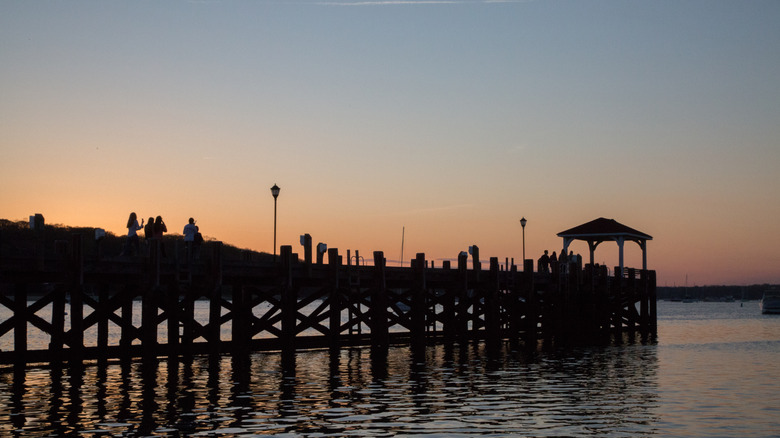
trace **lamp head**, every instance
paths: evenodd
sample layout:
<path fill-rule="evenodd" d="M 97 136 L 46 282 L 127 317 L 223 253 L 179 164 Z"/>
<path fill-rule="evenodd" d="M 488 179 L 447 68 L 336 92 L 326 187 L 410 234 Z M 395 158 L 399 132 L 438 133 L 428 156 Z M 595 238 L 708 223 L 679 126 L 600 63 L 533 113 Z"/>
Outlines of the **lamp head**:
<path fill-rule="evenodd" d="M 280 191 L 280 189 L 275 183 L 273 187 L 271 187 L 272 196 L 274 197 L 275 200 L 278 196 Z"/>
<path fill-rule="evenodd" d="M 520 219 L 521 226 L 524 228 L 526 225 L 527 221 L 524 217 Z"/>

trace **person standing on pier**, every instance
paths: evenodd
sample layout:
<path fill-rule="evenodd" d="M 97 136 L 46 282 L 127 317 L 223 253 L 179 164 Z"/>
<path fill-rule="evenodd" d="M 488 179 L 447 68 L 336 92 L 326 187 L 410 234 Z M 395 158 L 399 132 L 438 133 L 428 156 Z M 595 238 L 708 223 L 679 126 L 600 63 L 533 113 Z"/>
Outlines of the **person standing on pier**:
<path fill-rule="evenodd" d="M 183 232 L 185 245 L 186 249 L 187 259 L 189 261 L 191 260 L 194 254 L 193 254 L 195 242 L 195 237 L 198 232 L 198 228 L 195 224 L 194 218 L 189 218 L 188 223 L 184 227 Z"/>
<path fill-rule="evenodd" d="M 151 246 L 151 241 L 154 237 L 154 217 L 149 217 L 147 224 L 143 227 L 145 241 L 146 251 L 147 256 L 149 254 Z"/>
<path fill-rule="evenodd" d="M 141 225 L 138 224 L 136 212 L 131 212 L 127 224 L 128 232 L 125 246 L 119 256 L 128 255 L 132 255 L 136 252 L 139 252 L 140 248 L 139 238 L 137 232 L 142 229 L 144 220 L 141 221 Z"/>
<path fill-rule="evenodd" d="M 166 255 L 165 248 L 163 242 L 163 233 L 167 232 L 167 228 L 161 216 L 157 216 L 155 221 L 154 228 L 154 237 L 159 240 L 160 253 L 162 257 L 167 257 Z"/>
<path fill-rule="evenodd" d="M 544 273 L 548 273 L 549 271 L 550 258 L 548 254 L 548 250 L 545 250 L 543 255 L 540 258 L 538 264 L 539 264 L 538 269 L 539 271 Z"/>
<path fill-rule="evenodd" d="M 561 271 L 561 273 L 565 274 L 569 272 L 569 268 L 570 258 L 568 254 L 567 256 L 566 248 L 564 248 L 559 255 L 558 262 L 559 260 Z"/>

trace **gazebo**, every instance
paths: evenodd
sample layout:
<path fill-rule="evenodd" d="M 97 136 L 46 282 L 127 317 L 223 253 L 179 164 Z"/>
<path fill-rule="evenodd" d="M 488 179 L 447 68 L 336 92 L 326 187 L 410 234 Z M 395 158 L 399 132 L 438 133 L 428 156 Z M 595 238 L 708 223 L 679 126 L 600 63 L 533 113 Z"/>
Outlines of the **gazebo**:
<path fill-rule="evenodd" d="M 564 241 L 563 248 L 564 254 L 568 252 L 568 246 L 575 240 L 580 240 L 588 242 L 590 253 L 590 264 L 594 265 L 594 253 L 597 246 L 604 241 L 614 241 L 618 244 L 619 250 L 619 268 L 622 273 L 624 265 L 624 245 L 625 241 L 632 241 L 637 243 L 642 250 L 642 269 L 647 270 L 646 243 L 649 240 L 653 240 L 651 236 L 622 224 L 613 219 L 599 218 L 594 220 L 562 232 L 558 233 L 557 236 L 562 237 Z"/>

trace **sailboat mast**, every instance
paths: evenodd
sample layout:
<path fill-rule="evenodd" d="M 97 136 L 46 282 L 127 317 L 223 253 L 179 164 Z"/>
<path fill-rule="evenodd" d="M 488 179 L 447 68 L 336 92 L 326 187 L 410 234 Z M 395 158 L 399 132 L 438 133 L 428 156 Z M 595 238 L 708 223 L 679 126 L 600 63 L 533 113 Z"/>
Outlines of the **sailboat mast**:
<path fill-rule="evenodd" d="M 405 227 L 406 226 L 402 227 L 402 238 L 401 249 L 400 266 L 403 267 L 404 251 L 404 243 L 405 231 Z"/>

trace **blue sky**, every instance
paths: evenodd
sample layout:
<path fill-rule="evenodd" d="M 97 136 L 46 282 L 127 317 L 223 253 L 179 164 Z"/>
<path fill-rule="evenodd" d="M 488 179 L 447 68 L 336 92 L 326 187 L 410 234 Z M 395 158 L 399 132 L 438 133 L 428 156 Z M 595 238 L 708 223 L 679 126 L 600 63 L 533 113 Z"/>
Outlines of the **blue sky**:
<path fill-rule="evenodd" d="M 556 233 L 601 216 L 611 218 L 655 236 L 649 247 L 650 267 L 658 270 L 661 284 L 681 283 L 686 276 L 699 283 L 780 281 L 780 234 L 776 229 L 780 183 L 780 3 L 773 1 L 560 1 L 348 2 L 267 1 L 137 2 L 108 1 L 38 2 L 0 2 L 0 171 L 0 217 L 17 220 L 40 211 L 50 223 L 102 226 L 119 234 L 130 210 L 144 217 L 162 214 L 175 232 L 194 215 L 206 234 L 239 246 L 272 252 L 273 204 L 267 189 L 275 183 L 282 187 L 279 209 L 279 243 L 296 245 L 303 232 L 342 250 L 399 252 L 401 228 L 406 228 L 407 260 L 417 251 L 441 260 L 477 243 L 485 256 L 520 258 L 519 217 L 529 217 L 527 251 L 533 255 L 562 246 Z M 615 265 L 616 250 L 600 246 L 604 263 Z M 628 255 L 636 263 L 638 249 Z"/>

